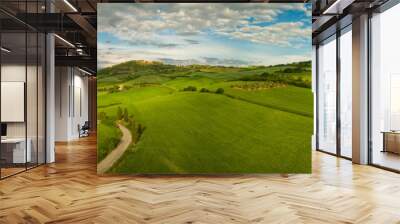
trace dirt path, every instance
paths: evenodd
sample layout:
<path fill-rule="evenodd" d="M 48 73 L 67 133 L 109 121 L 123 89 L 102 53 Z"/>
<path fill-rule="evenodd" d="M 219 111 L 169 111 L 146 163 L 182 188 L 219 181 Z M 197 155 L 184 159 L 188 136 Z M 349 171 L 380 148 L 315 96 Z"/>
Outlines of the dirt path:
<path fill-rule="evenodd" d="M 132 136 L 130 132 L 127 128 L 120 124 L 118 124 L 118 126 L 122 133 L 122 136 L 119 143 L 115 149 L 104 158 L 101 162 L 97 164 L 97 173 L 100 174 L 104 173 L 113 166 L 113 165 L 123 154 L 128 148 L 132 141 Z"/>

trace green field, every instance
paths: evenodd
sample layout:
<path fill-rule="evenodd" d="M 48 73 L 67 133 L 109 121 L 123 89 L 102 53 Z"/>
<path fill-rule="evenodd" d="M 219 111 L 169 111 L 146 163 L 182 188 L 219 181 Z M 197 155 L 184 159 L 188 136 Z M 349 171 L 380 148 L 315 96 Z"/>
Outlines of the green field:
<path fill-rule="evenodd" d="M 311 137 L 313 125 L 313 101 L 311 89 L 311 62 L 305 62 L 272 66 L 255 66 L 244 68 L 200 65 L 182 66 L 167 65 L 156 62 L 131 61 L 98 71 L 98 102 L 99 122 L 98 161 L 102 160 L 116 145 L 115 139 L 121 135 L 115 124 L 116 120 L 124 119 L 135 138 L 130 147 L 120 159 L 108 172 L 113 173 L 174 173 L 184 174 L 237 173 L 298 173 L 311 172 Z M 120 115 L 124 110 L 127 115 Z"/>
<path fill-rule="evenodd" d="M 103 122 L 98 125 L 98 155 L 98 161 L 100 161 L 105 158 L 107 154 L 115 148 L 119 142 L 120 136 L 121 138 L 121 133 L 119 129 L 115 128 L 115 125 L 111 123 L 107 123 L 103 121 Z"/>

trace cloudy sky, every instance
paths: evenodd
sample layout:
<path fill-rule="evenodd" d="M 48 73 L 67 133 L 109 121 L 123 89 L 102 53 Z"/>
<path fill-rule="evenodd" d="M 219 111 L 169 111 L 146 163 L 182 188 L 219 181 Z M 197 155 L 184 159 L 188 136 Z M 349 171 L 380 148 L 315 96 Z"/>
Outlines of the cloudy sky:
<path fill-rule="evenodd" d="M 152 4 L 148 3 L 140 4 L 111 4 L 103 3 L 98 6 L 98 67 L 102 68 L 130 60 L 144 60 L 159 61 L 172 64 L 202 64 L 235 66 L 258 65 L 268 65 L 306 60 L 310 60 L 311 54 L 311 12 L 309 4 L 267 4 L 263 3 L 201 4 Z"/>

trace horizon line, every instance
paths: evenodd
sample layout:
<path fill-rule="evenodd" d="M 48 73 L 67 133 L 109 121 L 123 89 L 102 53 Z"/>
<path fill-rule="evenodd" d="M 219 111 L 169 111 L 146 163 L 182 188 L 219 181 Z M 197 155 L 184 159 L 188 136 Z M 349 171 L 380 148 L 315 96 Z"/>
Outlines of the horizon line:
<path fill-rule="evenodd" d="M 111 68 L 111 67 L 126 63 L 131 62 L 139 62 L 154 63 L 154 62 L 166 65 L 180 66 L 183 67 L 198 65 L 199 66 L 204 66 L 223 67 L 232 67 L 236 68 L 255 67 L 268 67 L 280 65 L 294 64 L 304 62 L 310 62 L 313 60 L 302 60 L 294 62 L 285 63 L 281 63 L 270 65 L 247 65 L 243 66 L 225 65 L 220 65 L 200 64 L 185 64 L 180 65 L 180 64 L 167 63 L 163 61 L 155 60 L 148 60 L 141 59 L 137 60 L 130 60 L 119 63 L 109 66 L 101 68 L 97 68 L 99 71 L 103 69 Z"/>

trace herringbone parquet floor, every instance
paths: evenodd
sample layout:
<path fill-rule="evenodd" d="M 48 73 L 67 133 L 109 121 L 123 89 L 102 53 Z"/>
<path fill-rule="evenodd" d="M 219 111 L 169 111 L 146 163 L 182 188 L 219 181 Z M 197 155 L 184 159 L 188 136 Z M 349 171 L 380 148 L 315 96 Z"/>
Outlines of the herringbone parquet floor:
<path fill-rule="evenodd" d="M 96 175 L 96 147 L 94 138 L 87 138 L 81 141 L 57 146 L 57 163 L 40 167 L 10 178 L 0 181 L 0 223 L 168 223 L 369 223 L 373 224 L 400 223 L 400 175 L 367 166 L 352 165 L 349 161 L 316 152 L 313 155 L 313 175 L 253 175 L 214 177 L 196 176 L 177 177 L 113 176 L 100 177 Z"/>

